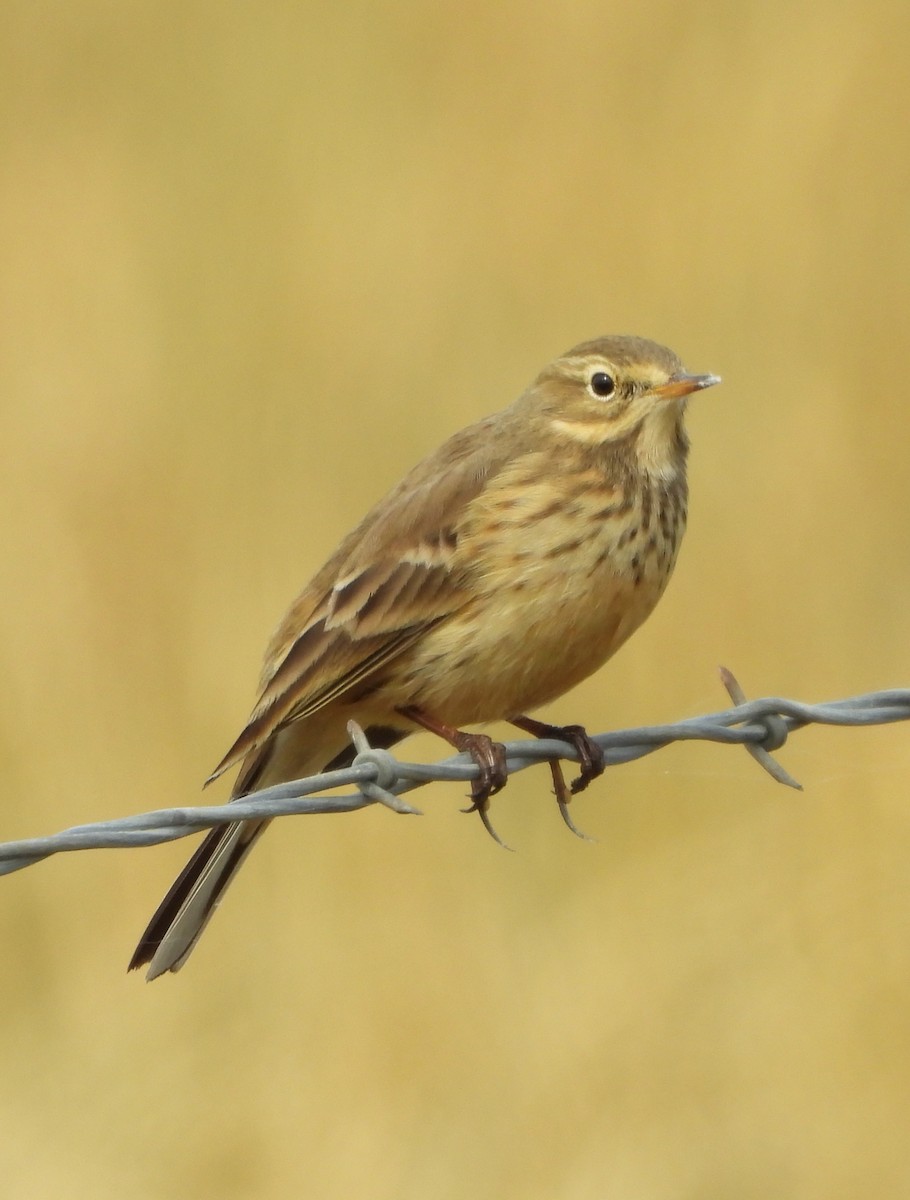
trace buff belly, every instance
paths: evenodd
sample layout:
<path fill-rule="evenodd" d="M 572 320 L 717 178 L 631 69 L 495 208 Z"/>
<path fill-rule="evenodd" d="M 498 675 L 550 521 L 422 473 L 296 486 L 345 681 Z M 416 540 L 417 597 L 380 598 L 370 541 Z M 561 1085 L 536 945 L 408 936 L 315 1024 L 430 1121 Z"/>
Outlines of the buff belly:
<path fill-rule="evenodd" d="M 427 635 L 409 655 L 394 689 L 427 712 L 455 726 L 483 723 L 532 711 L 567 691 L 606 662 L 651 613 L 666 585 L 673 564 L 644 571 L 640 577 L 618 574 L 607 561 L 594 567 L 599 555 L 591 546 L 548 560 L 540 559 L 512 579 L 497 578 L 466 607 Z"/>

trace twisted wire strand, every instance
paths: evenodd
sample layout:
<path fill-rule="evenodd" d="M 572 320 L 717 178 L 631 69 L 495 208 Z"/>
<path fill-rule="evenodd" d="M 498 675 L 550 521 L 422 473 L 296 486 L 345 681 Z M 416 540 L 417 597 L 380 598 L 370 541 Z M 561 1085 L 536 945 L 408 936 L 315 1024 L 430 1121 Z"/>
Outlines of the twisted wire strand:
<path fill-rule="evenodd" d="M 378 802 L 404 814 L 420 813 L 400 796 L 431 782 L 469 782 L 477 777 L 478 767 L 463 753 L 429 765 L 398 761 L 389 751 L 370 747 L 362 730 L 353 722 L 348 725 L 357 754 L 350 767 L 263 789 L 228 804 L 171 808 L 69 828 L 57 834 L 0 844 L 0 876 L 34 864 L 56 853 L 78 850 L 148 846 L 182 838 L 226 822 L 317 813 L 353 812 Z M 696 740 L 743 746 L 779 782 L 795 788 L 801 787 L 772 756 L 791 732 L 812 724 L 854 727 L 887 724 L 910 719 L 910 689 L 888 689 L 814 705 L 776 697 L 747 701 L 732 674 L 722 667 L 719 676 L 735 704 L 732 708 L 667 724 L 605 732 L 591 738 L 602 747 L 607 767 L 639 759 L 675 742 Z M 554 759 L 578 761 L 576 749 L 564 742 L 548 738 L 505 742 L 508 775 Z M 330 796 L 321 793 L 340 786 L 355 786 L 356 792 Z"/>

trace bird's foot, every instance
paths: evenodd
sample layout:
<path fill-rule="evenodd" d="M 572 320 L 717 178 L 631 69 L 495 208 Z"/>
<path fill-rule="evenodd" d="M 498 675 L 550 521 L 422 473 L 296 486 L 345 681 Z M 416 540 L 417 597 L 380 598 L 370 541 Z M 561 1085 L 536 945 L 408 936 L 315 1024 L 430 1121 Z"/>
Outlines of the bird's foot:
<path fill-rule="evenodd" d="M 465 732 L 429 716 L 417 707 L 407 706 L 397 710 L 404 716 L 429 731 L 441 737 L 459 751 L 470 755 L 479 772 L 471 787 L 471 805 L 462 811 L 478 813 L 485 828 L 492 838 L 505 849 L 511 849 L 498 835 L 489 818 L 489 798 L 503 789 L 508 779 L 505 747 L 484 734 Z"/>
<path fill-rule="evenodd" d="M 557 758 L 549 761 L 556 799 L 561 816 L 568 828 L 577 836 L 585 840 L 593 840 L 576 827 L 571 817 L 568 806 L 572 796 L 584 790 L 591 781 L 603 773 L 605 766 L 603 749 L 592 739 L 582 725 L 556 726 L 523 716 L 513 719 L 511 723 L 537 737 L 566 741 L 575 749 L 579 759 L 580 771 L 569 787 L 566 783 L 561 763 Z"/>

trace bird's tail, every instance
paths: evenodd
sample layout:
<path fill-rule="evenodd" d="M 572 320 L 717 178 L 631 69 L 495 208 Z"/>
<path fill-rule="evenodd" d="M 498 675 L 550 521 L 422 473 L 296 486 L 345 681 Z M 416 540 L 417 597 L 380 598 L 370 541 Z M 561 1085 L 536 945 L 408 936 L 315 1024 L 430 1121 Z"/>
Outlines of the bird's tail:
<path fill-rule="evenodd" d="M 216 827 L 208 834 L 174 882 L 145 929 L 128 967 L 131 971 L 148 963 L 147 980 L 180 968 L 191 953 L 233 877 L 270 822 L 270 819 L 239 821 Z M 239 799 L 256 789 L 287 780 L 302 778 L 314 770 L 332 771 L 349 765 L 357 752 L 349 740 L 345 726 L 340 731 L 330 726 L 326 736 L 316 738 L 316 749 L 295 742 L 295 730 L 283 731 L 246 756 L 235 784 L 232 799 Z M 406 729 L 371 726 L 366 731 L 372 747 L 389 748 L 408 734 Z M 232 763 L 229 754 L 216 770 L 213 779 Z"/>
<path fill-rule="evenodd" d="M 205 928 L 229 883 L 268 824 L 268 820 L 235 822 L 215 828 L 207 836 L 174 882 L 143 933 L 129 966 L 130 971 L 149 962 L 147 979 L 151 980 L 168 971 L 176 971 L 183 965 Z"/>

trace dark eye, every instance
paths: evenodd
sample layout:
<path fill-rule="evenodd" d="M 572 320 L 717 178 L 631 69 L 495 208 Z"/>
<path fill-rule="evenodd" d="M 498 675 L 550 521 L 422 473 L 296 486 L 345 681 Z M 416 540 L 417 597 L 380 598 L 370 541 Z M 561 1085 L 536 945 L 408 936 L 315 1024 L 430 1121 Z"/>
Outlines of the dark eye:
<path fill-rule="evenodd" d="M 607 398 L 613 395 L 615 391 L 615 382 L 613 378 L 605 372 L 600 371 L 595 373 L 591 376 L 590 383 L 590 389 L 597 396 L 601 398 Z"/>

